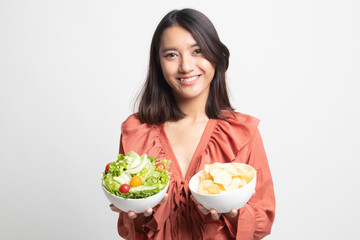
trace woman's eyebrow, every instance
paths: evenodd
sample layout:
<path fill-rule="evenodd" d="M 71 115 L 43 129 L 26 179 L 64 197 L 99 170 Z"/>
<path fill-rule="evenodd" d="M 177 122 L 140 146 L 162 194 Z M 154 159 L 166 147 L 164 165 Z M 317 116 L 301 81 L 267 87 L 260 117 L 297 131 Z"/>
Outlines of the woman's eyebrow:
<path fill-rule="evenodd" d="M 164 53 L 168 51 L 175 51 L 178 49 L 174 48 L 165 48 L 160 52 Z"/>
<path fill-rule="evenodd" d="M 169 47 L 171 48 L 165 48 L 160 52 L 164 53 L 168 51 L 177 51 L 177 49 L 175 48 Z M 196 47 L 200 46 L 196 43 L 195 43 L 191 45 L 190 48 Z"/>

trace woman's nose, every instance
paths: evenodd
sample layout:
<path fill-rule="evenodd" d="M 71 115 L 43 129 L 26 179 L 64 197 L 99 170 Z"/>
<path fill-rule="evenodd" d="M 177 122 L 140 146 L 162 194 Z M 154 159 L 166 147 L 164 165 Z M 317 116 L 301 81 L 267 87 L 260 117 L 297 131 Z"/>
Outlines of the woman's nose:
<path fill-rule="evenodd" d="M 183 56 L 181 60 L 181 62 L 179 68 L 179 72 L 183 73 L 192 72 L 190 71 L 194 70 L 194 66 L 193 59 L 189 56 Z"/>

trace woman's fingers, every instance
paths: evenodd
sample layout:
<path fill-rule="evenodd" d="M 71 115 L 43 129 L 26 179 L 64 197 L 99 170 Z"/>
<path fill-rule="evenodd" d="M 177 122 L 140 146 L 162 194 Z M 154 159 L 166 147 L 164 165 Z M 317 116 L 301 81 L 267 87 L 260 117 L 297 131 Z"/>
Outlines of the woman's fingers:
<path fill-rule="evenodd" d="M 147 217 L 151 216 L 153 214 L 153 210 L 152 208 L 148 208 L 144 213 L 144 216 Z M 159 205 L 164 203 L 166 202 L 168 198 L 168 194 L 166 193 L 163 198 L 160 202 Z"/>
<path fill-rule="evenodd" d="M 209 210 L 205 208 L 202 204 L 198 203 L 192 195 L 190 196 L 192 200 L 193 200 L 195 204 L 196 202 L 197 207 L 202 214 L 207 215 L 210 213 L 212 217 L 214 220 L 218 220 L 220 218 L 221 214 L 217 213 L 218 212 L 214 209 Z"/>
<path fill-rule="evenodd" d="M 144 212 L 144 216 L 147 217 L 151 216 L 153 212 L 153 209 L 151 208 L 149 208 Z"/>
<path fill-rule="evenodd" d="M 153 210 L 154 209 L 150 208 L 148 209 L 144 212 L 144 216 L 147 217 L 151 216 L 153 214 Z M 130 211 L 128 212 L 128 216 L 130 219 L 134 219 L 138 217 L 138 216 L 134 211 Z M 112 211 L 120 213 L 123 212 L 112 204 L 109 205 L 109 206 Z M 168 198 L 168 196 L 167 192 L 164 196 L 164 197 L 159 204 L 162 204 L 166 202 Z"/>
<path fill-rule="evenodd" d="M 201 213 L 205 215 L 209 214 L 210 211 L 208 210 L 199 203 L 197 202 L 193 196 L 192 194 L 190 197 L 194 202 L 197 206 L 197 207 Z"/>
<path fill-rule="evenodd" d="M 211 216 L 213 220 L 218 220 L 220 218 L 221 214 L 216 211 L 215 209 L 211 209 L 210 212 Z"/>
<path fill-rule="evenodd" d="M 112 204 L 109 205 L 109 206 L 112 211 L 120 213 L 122 211 L 116 207 Z"/>
<path fill-rule="evenodd" d="M 137 215 L 135 212 L 131 211 L 129 211 L 128 214 L 129 219 L 134 219 L 138 216 Z"/>
<path fill-rule="evenodd" d="M 219 213 L 214 209 L 208 210 L 202 205 L 196 201 L 192 195 L 191 194 L 191 198 L 197 206 L 200 212 L 206 215 L 210 213 L 212 218 L 212 219 L 217 220 L 221 217 L 221 213 Z M 238 211 L 237 209 L 233 209 L 228 213 L 226 213 L 224 214 L 233 218 L 237 216 L 238 215 Z"/>
<path fill-rule="evenodd" d="M 195 200 L 191 194 L 191 199 L 196 203 L 197 207 L 202 214 L 207 215 L 210 213 L 212 218 L 212 219 L 217 220 L 220 218 L 221 214 L 219 213 L 214 209 L 208 210 L 202 205 Z M 233 218 L 237 216 L 238 215 L 238 211 L 237 209 L 233 209 L 228 213 L 226 215 L 231 217 Z M 153 214 L 153 210 L 151 207 L 144 212 L 144 216 L 147 217 L 151 216 Z M 133 211 L 129 211 L 128 213 L 128 217 L 131 219 L 135 219 L 138 215 Z M 120 213 L 122 211 L 120 210 L 112 204 L 110 204 L 109 207 L 110 207 L 112 211 Z M 168 195 L 167 193 L 159 204 L 162 204 L 167 201 L 168 197 Z"/>
<path fill-rule="evenodd" d="M 123 212 L 112 204 L 110 204 L 109 207 L 110 207 L 112 211 L 119 213 Z M 131 211 L 128 212 L 128 217 L 131 219 L 133 219 L 137 217 L 137 214 L 135 212 Z M 152 213 L 152 208 L 151 211 Z"/>
<path fill-rule="evenodd" d="M 197 206 L 200 212 L 201 212 L 205 215 L 207 215 L 211 212 L 210 211 L 206 209 L 203 205 L 199 204 L 197 204 Z"/>
<path fill-rule="evenodd" d="M 233 218 L 237 216 L 238 214 L 238 210 L 237 209 L 233 209 L 229 212 L 229 216 Z"/>

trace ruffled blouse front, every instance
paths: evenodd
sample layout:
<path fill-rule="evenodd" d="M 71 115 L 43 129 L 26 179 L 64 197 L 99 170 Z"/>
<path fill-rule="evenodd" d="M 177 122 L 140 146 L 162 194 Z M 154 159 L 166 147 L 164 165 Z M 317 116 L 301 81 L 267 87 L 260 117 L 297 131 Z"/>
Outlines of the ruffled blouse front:
<path fill-rule="evenodd" d="M 234 115 L 228 114 L 228 118 L 224 120 L 210 119 L 207 124 L 203 134 L 190 163 L 186 176 L 182 175 L 181 169 L 164 130 L 164 124 L 159 126 L 140 123 L 135 114 L 131 115 L 122 125 L 122 133 L 120 147 L 120 153 L 124 154 L 133 151 L 141 155 L 145 153 L 150 156 L 164 158 L 171 160 L 170 171 L 172 175 L 168 191 L 168 199 L 165 203 L 154 208 L 153 216 L 147 218 L 147 222 L 142 227 L 142 231 L 136 231 L 132 220 L 127 217 L 127 213 L 121 213 L 118 222 L 118 229 L 119 235 L 126 239 L 255 239 L 259 239 L 270 233 L 271 226 L 274 220 L 275 200 L 271 175 L 259 132 L 257 128 L 259 120 L 248 115 L 236 113 Z M 197 208 L 190 198 L 190 192 L 188 184 L 192 176 L 204 168 L 204 165 L 216 162 L 224 163 L 235 161 L 249 164 L 255 168 L 258 176 L 256 189 L 256 193 L 239 212 L 237 230 L 233 228 L 225 216 L 221 216 L 219 220 L 213 220 L 210 215 L 203 215 Z"/>

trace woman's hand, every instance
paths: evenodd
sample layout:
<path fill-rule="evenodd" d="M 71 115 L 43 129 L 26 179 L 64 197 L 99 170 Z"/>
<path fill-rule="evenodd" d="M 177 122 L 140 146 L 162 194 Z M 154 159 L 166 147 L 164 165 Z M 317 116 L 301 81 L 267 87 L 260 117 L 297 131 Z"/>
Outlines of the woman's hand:
<path fill-rule="evenodd" d="M 131 219 L 134 219 L 138 217 L 138 214 L 133 211 L 129 211 L 128 213 L 128 217 Z M 143 214 L 143 216 L 148 217 L 152 215 L 153 211 L 153 209 L 152 208 L 148 208 Z M 115 212 L 121 213 L 122 211 L 116 207 L 112 204 L 110 204 L 110 209 Z M 168 196 L 167 192 L 164 196 L 164 197 L 159 204 L 159 205 L 165 203 L 167 200 Z"/>
<path fill-rule="evenodd" d="M 205 208 L 202 204 L 198 203 L 193 197 L 191 194 L 191 199 L 196 203 L 197 207 L 202 214 L 207 215 L 210 213 L 213 220 L 218 220 L 220 218 L 221 214 L 222 213 L 219 213 L 214 209 L 209 210 Z M 224 213 L 224 215 L 228 218 L 234 218 L 238 215 L 238 211 L 237 209 L 233 209 L 228 213 Z"/>

